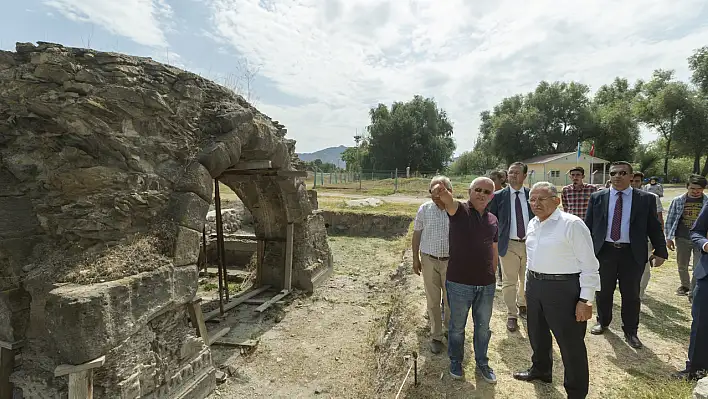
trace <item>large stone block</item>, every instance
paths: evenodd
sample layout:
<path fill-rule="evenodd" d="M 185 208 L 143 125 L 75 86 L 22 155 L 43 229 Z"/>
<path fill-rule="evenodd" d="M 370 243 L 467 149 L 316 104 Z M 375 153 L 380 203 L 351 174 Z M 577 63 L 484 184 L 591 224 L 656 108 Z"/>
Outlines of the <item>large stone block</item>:
<path fill-rule="evenodd" d="M 225 143 L 221 142 L 216 142 L 211 144 L 200 153 L 198 157 L 199 162 L 206 167 L 213 178 L 220 176 L 231 164 L 231 157 L 228 149 Z"/>
<path fill-rule="evenodd" d="M 201 233 L 186 227 L 180 226 L 176 226 L 176 235 L 174 241 L 174 246 L 172 250 L 173 258 L 173 262 L 175 266 L 183 266 L 197 263 L 199 253 L 199 249 L 201 241 Z"/>
<path fill-rule="evenodd" d="M 172 218 L 178 225 L 190 228 L 197 231 L 201 231 L 203 227 L 207 213 L 209 209 L 209 203 L 193 192 L 181 192 L 177 193 L 173 193 L 170 199 L 169 211 Z"/>
<path fill-rule="evenodd" d="M 197 289 L 199 273 L 197 265 L 187 265 L 189 266 L 177 267 L 174 268 L 173 291 L 172 297 L 175 304 L 184 304 L 190 302 L 195 297 Z"/>
<path fill-rule="evenodd" d="M 24 195 L 19 197 L 0 197 L 0 234 L 0 239 L 5 238 L 18 238 L 36 234 L 38 231 L 39 223 L 33 208 L 31 200 Z"/>
<path fill-rule="evenodd" d="M 193 162 L 188 165 L 175 187 L 175 190 L 179 192 L 191 192 L 196 194 L 208 203 L 212 202 L 214 188 L 213 187 L 214 182 L 207 168 L 198 162 Z"/>
<path fill-rule="evenodd" d="M 241 154 L 241 140 L 238 132 L 234 130 L 228 133 L 218 137 L 217 141 L 223 143 L 226 147 L 226 149 L 230 157 L 230 166 L 232 166 L 239 162 Z"/>

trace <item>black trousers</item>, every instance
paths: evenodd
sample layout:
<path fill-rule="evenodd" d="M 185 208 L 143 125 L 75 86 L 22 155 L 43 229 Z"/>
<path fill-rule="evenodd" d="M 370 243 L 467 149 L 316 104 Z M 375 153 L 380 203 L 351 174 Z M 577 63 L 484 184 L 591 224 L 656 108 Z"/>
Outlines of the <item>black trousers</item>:
<path fill-rule="evenodd" d="M 696 286 L 693 292 L 691 332 L 686 369 L 691 372 L 708 371 L 708 277 L 696 281 Z"/>
<path fill-rule="evenodd" d="M 552 374 L 552 332 L 559 346 L 565 370 L 564 377 L 564 387 L 569 399 L 583 398 L 587 397 L 589 386 L 589 370 L 587 352 L 584 339 L 588 322 L 577 322 L 575 312 L 580 293 L 579 276 L 569 276 L 569 280 L 543 280 L 535 278 L 532 273 L 528 273 L 526 287 L 528 335 L 533 352 L 532 359 L 532 368 L 538 372 Z"/>
<path fill-rule="evenodd" d="M 615 248 L 605 243 L 598 254 L 598 258 L 600 266 L 599 271 L 601 282 L 601 291 L 596 293 L 597 315 L 597 322 L 603 326 L 608 326 L 612 320 L 612 310 L 614 294 L 618 280 L 621 299 L 621 307 L 622 329 L 626 334 L 637 335 L 641 303 L 640 298 L 640 284 L 645 265 L 639 265 L 635 260 L 632 253 L 631 247 L 627 246 L 620 248 Z"/>

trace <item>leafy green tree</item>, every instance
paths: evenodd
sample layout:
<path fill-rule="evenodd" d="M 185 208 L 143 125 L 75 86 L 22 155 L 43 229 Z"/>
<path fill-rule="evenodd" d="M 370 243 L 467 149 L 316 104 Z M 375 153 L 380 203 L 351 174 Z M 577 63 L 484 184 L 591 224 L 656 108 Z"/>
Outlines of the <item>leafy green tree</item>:
<path fill-rule="evenodd" d="M 691 80 L 699 89 L 704 96 L 708 97 L 708 46 L 704 46 L 694 51 L 694 54 L 688 58 L 689 68 L 692 72 L 692 76 Z"/>
<path fill-rule="evenodd" d="M 708 153 L 708 99 L 696 94 L 690 97 L 684 110 L 682 117 L 676 125 L 675 140 L 677 150 L 682 154 L 690 155 L 693 159 L 693 165 L 692 172 L 701 174 L 705 176 L 708 175 L 708 156 L 702 170 L 701 169 L 701 159 L 704 154 Z"/>
<path fill-rule="evenodd" d="M 430 171 L 443 169 L 451 157 L 455 149 L 455 144 L 452 137 L 453 127 L 444 110 L 439 109 L 433 99 L 416 95 L 410 102 L 394 102 L 390 108 L 384 104 L 380 104 L 369 111 L 371 122 L 367 129 L 370 136 L 367 159 L 375 169 L 401 169 L 409 166 L 411 170 Z"/>
<path fill-rule="evenodd" d="M 664 177 L 668 180 L 669 170 L 668 172 L 669 157 L 676 127 L 688 103 L 689 91 L 688 87 L 685 83 L 674 80 L 674 71 L 668 70 L 655 70 L 651 80 L 641 85 L 641 90 L 635 103 L 635 112 L 640 121 L 659 132 L 666 141 L 666 147 L 664 151 Z"/>
<path fill-rule="evenodd" d="M 592 106 L 592 123 L 588 126 L 586 139 L 595 144 L 597 156 L 611 161 L 632 159 L 639 143 L 640 132 L 636 118 L 632 115 L 632 105 L 639 91 L 640 84 L 632 87 L 626 79 L 617 77 L 611 84 L 601 86 L 595 95 Z"/>

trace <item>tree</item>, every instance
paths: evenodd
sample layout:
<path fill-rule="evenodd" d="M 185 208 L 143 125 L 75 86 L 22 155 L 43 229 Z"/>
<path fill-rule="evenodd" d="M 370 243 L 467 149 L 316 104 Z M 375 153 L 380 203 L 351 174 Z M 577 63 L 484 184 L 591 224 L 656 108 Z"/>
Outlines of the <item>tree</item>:
<path fill-rule="evenodd" d="M 394 102 L 389 109 L 386 105 L 380 104 L 369 111 L 371 123 L 367 128 L 370 138 L 368 149 L 368 161 L 378 169 L 391 169 L 409 167 L 413 170 L 425 171 L 442 170 L 449 161 L 455 149 L 455 144 L 452 137 L 453 127 L 445 111 L 438 108 L 436 102 L 432 99 L 416 95 L 410 102 Z"/>
<path fill-rule="evenodd" d="M 635 103 L 635 111 L 640 121 L 652 128 L 657 130 L 666 141 L 666 147 L 664 153 L 664 177 L 668 180 L 668 170 L 669 156 L 676 127 L 688 102 L 689 87 L 684 83 L 674 80 L 674 72 L 670 70 L 655 70 L 651 80 L 641 85 L 641 90 Z"/>
<path fill-rule="evenodd" d="M 690 155 L 693 159 L 693 173 L 699 173 L 705 176 L 708 175 L 708 156 L 702 170 L 700 165 L 702 156 L 708 151 L 708 99 L 704 98 L 695 92 L 688 100 L 682 117 L 676 125 L 675 140 L 677 149 L 680 153 Z"/>
<path fill-rule="evenodd" d="M 617 77 L 610 85 L 604 85 L 600 87 L 595 95 L 592 106 L 593 128 L 588 128 L 588 140 L 595 144 L 597 156 L 611 161 L 632 159 L 639 143 L 640 133 L 637 121 L 632 112 L 632 105 L 640 89 L 641 83 L 632 87 L 626 79 Z"/>
<path fill-rule="evenodd" d="M 689 68 L 692 72 L 691 80 L 699 89 L 704 96 L 708 97 L 708 46 L 705 46 L 694 51 L 694 54 L 688 58 Z"/>

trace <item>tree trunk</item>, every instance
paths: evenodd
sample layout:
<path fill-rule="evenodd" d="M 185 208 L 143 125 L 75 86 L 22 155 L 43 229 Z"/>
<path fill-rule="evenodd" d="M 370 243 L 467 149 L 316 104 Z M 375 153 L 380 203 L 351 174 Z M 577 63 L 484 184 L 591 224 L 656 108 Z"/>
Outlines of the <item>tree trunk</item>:
<path fill-rule="evenodd" d="M 708 157 L 707 155 L 705 163 L 702 170 L 701 175 L 708 177 Z"/>
<path fill-rule="evenodd" d="M 693 173 L 697 174 L 700 173 L 700 169 L 701 153 L 702 151 L 699 150 L 695 155 L 694 158 Z"/>
<path fill-rule="evenodd" d="M 671 145 L 674 125 L 675 118 L 675 114 L 672 114 L 670 124 L 670 129 L 666 138 L 667 140 L 665 157 L 664 162 L 664 176 L 665 182 L 663 183 L 668 183 L 668 163 Z"/>

